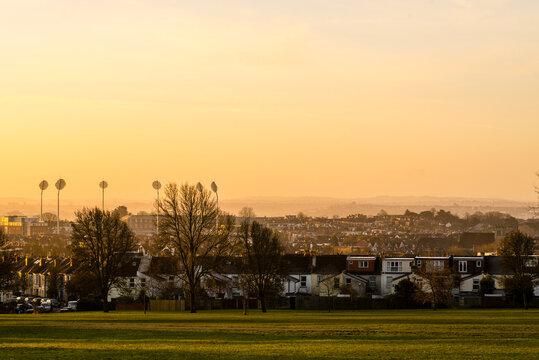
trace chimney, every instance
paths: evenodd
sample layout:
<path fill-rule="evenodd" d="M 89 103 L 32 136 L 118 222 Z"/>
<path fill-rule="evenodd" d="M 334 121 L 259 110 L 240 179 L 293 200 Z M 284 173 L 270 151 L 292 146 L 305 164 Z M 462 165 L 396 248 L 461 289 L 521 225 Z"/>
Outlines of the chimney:
<path fill-rule="evenodd" d="M 312 268 L 314 269 L 316 266 L 316 255 L 312 255 L 311 260 L 312 258 Z"/>

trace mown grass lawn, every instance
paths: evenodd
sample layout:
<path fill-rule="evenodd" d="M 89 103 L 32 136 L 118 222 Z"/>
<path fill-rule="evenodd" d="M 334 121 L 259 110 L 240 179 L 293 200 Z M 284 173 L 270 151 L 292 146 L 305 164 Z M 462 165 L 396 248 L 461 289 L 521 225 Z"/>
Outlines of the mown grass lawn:
<path fill-rule="evenodd" d="M 265 314 L 252 310 L 248 316 L 243 316 L 240 311 L 206 311 L 195 314 L 183 313 L 149 313 L 133 312 L 44 314 L 36 315 L 0 315 L 0 359 L 174 359 L 178 358 L 199 359 L 244 359 L 248 358 L 267 359 L 435 359 L 539 359 L 539 310 L 490 310 L 393 310 L 324 312 L 304 311 L 271 311 Z"/>

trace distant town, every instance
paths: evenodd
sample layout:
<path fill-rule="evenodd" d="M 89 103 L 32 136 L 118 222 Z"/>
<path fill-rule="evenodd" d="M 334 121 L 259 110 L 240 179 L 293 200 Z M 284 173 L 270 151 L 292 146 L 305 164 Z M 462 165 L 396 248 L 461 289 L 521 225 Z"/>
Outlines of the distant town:
<path fill-rule="evenodd" d="M 433 209 L 417 213 L 408 210 L 399 215 L 388 214 L 382 209 L 378 215 L 370 216 L 359 214 L 332 218 L 307 216 L 302 213 L 276 217 L 254 217 L 253 219 L 268 226 L 279 234 L 287 253 L 298 254 L 382 254 L 403 255 L 407 254 L 428 255 L 444 255 L 448 254 L 471 255 L 478 253 L 495 253 L 500 241 L 509 233 L 519 230 L 534 237 L 539 237 L 539 219 L 518 219 L 512 216 L 498 212 L 477 213 L 463 217 L 457 216 L 448 211 Z M 0 227 L 23 252 L 31 256 L 44 256 L 55 254 L 67 256 L 72 228 L 70 221 L 62 220 L 57 225 L 57 215 L 45 212 L 42 220 L 37 216 L 0 216 Z M 157 215 L 146 212 L 131 214 L 124 205 L 113 210 L 120 212 L 122 218 L 137 237 L 141 248 L 145 251 L 157 255 L 161 251 L 151 242 L 156 234 Z M 238 216 L 237 223 L 241 223 L 242 217 Z"/>

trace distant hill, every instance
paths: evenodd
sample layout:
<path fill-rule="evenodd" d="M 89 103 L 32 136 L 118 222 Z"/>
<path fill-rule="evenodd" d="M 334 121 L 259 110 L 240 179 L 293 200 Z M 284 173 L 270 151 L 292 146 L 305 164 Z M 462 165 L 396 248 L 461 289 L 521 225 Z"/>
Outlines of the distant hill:
<path fill-rule="evenodd" d="M 382 209 L 391 214 L 401 214 L 408 210 L 416 212 L 424 211 L 433 208 L 446 210 L 461 216 L 467 213 L 495 211 L 499 211 L 520 218 L 530 218 L 529 203 L 500 199 L 434 197 L 388 196 L 380 196 L 376 197 L 351 199 L 341 199 L 321 197 L 295 197 L 291 198 L 281 197 L 256 197 L 226 200 L 222 201 L 222 207 L 235 215 L 244 206 L 251 206 L 258 216 L 276 216 L 288 214 L 295 214 L 301 211 L 310 216 L 346 216 L 350 214 L 361 213 L 369 215 L 375 215 Z"/>
<path fill-rule="evenodd" d="M 465 198 L 457 197 L 406 196 L 379 196 L 367 198 L 344 199 L 325 197 L 251 197 L 232 199 L 224 199 L 220 201 L 221 208 L 229 213 L 236 214 L 245 206 L 252 207 L 258 216 L 281 216 L 301 212 L 311 216 L 346 216 L 350 214 L 361 213 L 369 215 L 375 215 L 382 209 L 391 214 L 402 214 L 406 210 L 418 212 L 433 208 L 446 210 L 461 216 L 467 213 L 497 211 L 509 214 L 518 218 L 526 219 L 531 217 L 529 210 L 530 203 L 500 199 Z M 15 212 L 26 215 L 39 215 L 39 199 L 13 198 L 0 198 L 0 215 L 6 215 Z M 153 200 L 144 201 L 138 200 L 106 199 L 106 205 L 109 210 L 121 205 L 125 205 L 131 213 L 136 213 L 140 211 L 153 212 Z M 95 199 L 63 199 L 61 203 L 61 217 L 71 219 L 75 211 L 84 207 L 100 206 L 100 202 Z M 56 213 L 56 202 L 48 200 L 44 204 L 44 212 L 51 212 Z"/>

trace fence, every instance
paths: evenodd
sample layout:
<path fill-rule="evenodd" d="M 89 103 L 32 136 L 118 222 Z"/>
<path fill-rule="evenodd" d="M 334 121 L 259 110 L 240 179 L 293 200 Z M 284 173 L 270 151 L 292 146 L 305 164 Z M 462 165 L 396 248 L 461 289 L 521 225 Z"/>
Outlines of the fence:
<path fill-rule="evenodd" d="M 185 311 L 185 300 L 150 300 L 150 310 L 153 311 Z"/>

